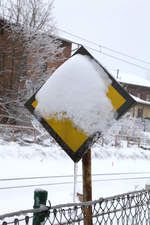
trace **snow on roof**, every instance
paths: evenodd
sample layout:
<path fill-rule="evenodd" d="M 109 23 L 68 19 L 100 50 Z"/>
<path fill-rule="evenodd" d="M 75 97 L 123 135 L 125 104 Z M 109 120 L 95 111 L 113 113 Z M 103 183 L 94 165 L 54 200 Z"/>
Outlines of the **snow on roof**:
<path fill-rule="evenodd" d="M 117 73 L 117 72 L 112 71 L 110 72 L 115 79 L 119 82 L 125 83 L 128 84 L 136 85 L 146 87 L 150 87 L 150 81 L 147 79 L 141 76 L 134 74 L 129 73 L 125 73 L 119 72 L 118 76 Z"/>
<path fill-rule="evenodd" d="M 118 76 L 117 73 L 117 71 L 113 72 L 115 71 L 109 71 L 114 78 L 119 82 L 125 83 L 128 84 L 136 85 L 146 87 L 150 87 L 150 80 L 147 79 L 139 75 L 130 73 L 125 73 L 119 72 Z M 84 42 L 75 38 L 73 40 L 72 36 L 70 40 L 70 36 L 69 38 L 60 37 L 60 39 L 65 40 L 65 41 L 79 45 L 83 45 L 84 47 Z M 92 49 L 88 49 L 89 53 L 91 50 Z"/>
<path fill-rule="evenodd" d="M 62 37 L 58 35 L 54 36 L 57 38 L 55 39 L 61 40 L 72 44 L 74 43 L 70 40 L 66 38 Z"/>
<path fill-rule="evenodd" d="M 35 96 L 38 103 L 36 110 L 43 118 L 50 119 L 57 115 L 57 119 L 62 121 L 63 117 L 72 121 L 75 127 L 82 130 L 85 134 L 90 135 L 98 131 L 103 132 L 107 126 L 107 121 L 113 120 L 114 116 L 114 109 L 110 100 L 106 95 L 108 91 L 108 87 L 111 83 L 110 79 L 104 70 L 93 60 L 88 56 L 77 54 L 69 59 L 53 73 L 53 74 L 42 87 Z"/>
<path fill-rule="evenodd" d="M 139 98 L 132 95 L 131 95 L 136 102 L 139 103 L 143 104 L 150 105 L 150 102 L 144 100 Z"/>
<path fill-rule="evenodd" d="M 117 75 L 117 71 L 113 72 L 115 71 L 109 71 L 114 78 L 119 82 L 125 83 L 128 84 L 136 85 L 146 87 L 150 87 L 150 80 L 147 79 L 139 75 L 130 73 L 125 73 L 119 72 L 118 77 Z M 76 37 L 72 38 L 74 37 L 69 38 L 65 37 L 62 37 L 62 33 L 60 37 L 59 35 L 59 38 L 68 42 L 73 43 L 79 45 L 83 45 L 84 47 L 84 40 L 82 41 L 80 40 Z M 88 49 L 89 53 L 91 50 L 92 49 Z"/>

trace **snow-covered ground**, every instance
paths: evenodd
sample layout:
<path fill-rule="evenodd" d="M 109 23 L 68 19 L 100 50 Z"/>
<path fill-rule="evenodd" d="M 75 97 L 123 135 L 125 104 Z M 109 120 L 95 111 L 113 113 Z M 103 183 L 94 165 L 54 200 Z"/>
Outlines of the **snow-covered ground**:
<path fill-rule="evenodd" d="M 54 144 L 47 146 L 43 146 L 35 144 L 24 145 L 23 143 L 20 145 L 14 142 L 7 142 L 0 139 L 0 163 L 1 167 L 0 174 L 0 214 L 25 209 L 29 209 L 33 207 L 33 198 L 34 190 L 38 188 L 44 189 L 48 191 L 48 198 L 51 202 L 52 205 L 63 203 L 73 202 L 73 177 L 63 177 L 48 179 L 49 178 L 41 179 L 19 180 L 11 180 L 7 181 L 2 179 L 49 176 L 73 175 L 74 171 L 74 163 L 70 158 L 58 145 Z M 102 147 L 96 143 L 92 149 L 92 174 L 114 173 L 137 172 L 149 172 L 145 177 L 150 176 L 150 153 L 149 151 L 145 151 L 140 149 L 135 146 L 129 148 L 125 147 L 120 148 L 108 147 Z M 140 189 L 145 188 L 145 183 L 149 178 L 145 178 L 140 180 L 135 179 L 116 181 L 102 181 L 114 177 L 102 176 L 93 176 L 92 188 L 93 190 L 93 200 L 98 198 Z M 82 182 L 81 184 L 82 177 L 78 176 L 78 180 L 77 191 L 82 193 Z M 81 161 L 78 164 L 78 175 L 82 175 L 82 166 Z M 11 188 L 18 186 L 27 186 L 31 185 L 31 187 L 17 188 Z M 69 182 L 71 183 L 55 185 L 54 183 L 64 183 Z M 32 186 L 32 185 L 43 184 L 40 186 Z M 116 178 L 120 178 L 118 174 Z M 53 186 L 49 184 L 53 183 Z"/>

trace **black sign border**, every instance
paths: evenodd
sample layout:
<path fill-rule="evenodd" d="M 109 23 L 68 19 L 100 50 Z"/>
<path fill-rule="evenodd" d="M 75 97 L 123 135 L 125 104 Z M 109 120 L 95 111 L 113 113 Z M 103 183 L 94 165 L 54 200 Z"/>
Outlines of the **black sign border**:
<path fill-rule="evenodd" d="M 112 82 L 111 84 L 114 89 L 126 100 L 124 104 L 117 110 L 115 111 L 117 112 L 116 115 L 116 119 L 119 119 L 123 114 L 124 116 L 124 113 L 136 104 L 136 101 L 131 97 L 127 91 L 122 88 L 124 87 L 121 87 L 121 86 L 107 70 L 106 68 L 102 66 L 100 62 L 93 57 L 82 45 L 73 55 L 79 54 L 83 55 L 87 55 L 88 56 L 93 60 L 101 67 L 111 80 Z"/>
<path fill-rule="evenodd" d="M 74 162 L 78 162 L 82 157 L 82 156 L 95 142 L 100 136 L 100 133 L 98 132 L 87 138 L 87 139 L 80 147 L 76 152 L 73 152 L 70 148 L 61 138 L 49 124 L 41 117 L 34 112 L 34 108 L 35 109 L 32 105 L 32 103 L 36 100 L 35 98 L 36 92 L 25 104 L 25 106 L 35 117 L 42 125 L 47 131 L 66 152 L 71 158 Z"/>
<path fill-rule="evenodd" d="M 47 131 L 66 152 L 74 162 L 78 162 L 82 157 L 84 153 L 88 151 L 88 150 L 93 144 L 101 135 L 100 132 L 98 132 L 87 138 L 87 139 L 80 147 L 76 152 L 73 152 L 70 148 L 61 138 L 43 118 L 38 115 L 37 116 L 35 112 L 34 114 L 34 108 L 32 105 L 32 103 L 36 100 L 35 98 L 36 92 L 25 104 L 25 106 L 36 118 L 43 126 Z M 82 46 L 71 56 L 71 57 L 77 54 L 87 55 L 88 56 L 98 64 L 106 73 L 112 81 L 112 85 L 122 97 L 126 99 L 126 101 L 116 112 L 116 118 L 114 119 L 119 119 L 122 115 L 134 105 L 136 104 L 135 100 L 123 89 L 120 85 L 111 75 L 92 55 Z"/>

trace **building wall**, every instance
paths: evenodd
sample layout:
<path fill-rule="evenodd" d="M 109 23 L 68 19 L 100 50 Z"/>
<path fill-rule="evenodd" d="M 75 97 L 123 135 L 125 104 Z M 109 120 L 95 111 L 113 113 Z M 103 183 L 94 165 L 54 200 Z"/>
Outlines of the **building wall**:
<path fill-rule="evenodd" d="M 132 107 L 130 111 L 133 117 L 145 119 L 147 118 L 150 119 L 150 105 L 146 104 L 137 103 L 133 108 Z"/>
<path fill-rule="evenodd" d="M 139 86 L 128 84 L 123 84 L 123 87 L 131 94 L 142 99 L 146 101 L 150 101 L 150 89 L 149 87 L 145 87 Z"/>
<path fill-rule="evenodd" d="M 0 83 L 1 87 L 6 88 L 11 88 L 13 86 L 14 76 L 15 66 L 16 60 L 12 59 L 12 53 L 11 51 L 13 44 L 9 39 L 8 41 L 8 33 L 4 31 L 3 33 L 0 33 L 0 59 L 1 63 L 0 74 Z"/>
<path fill-rule="evenodd" d="M 127 91 L 134 96 L 135 96 L 148 102 L 150 102 L 150 89 L 149 87 L 145 87 L 128 84 L 122 83 L 121 84 L 126 90 Z M 144 104 L 138 103 L 132 108 L 131 108 L 130 112 L 132 113 L 133 117 L 137 117 L 141 118 L 140 117 L 144 119 L 145 118 L 149 118 L 150 120 L 150 104 Z"/>
<path fill-rule="evenodd" d="M 18 69 L 18 64 L 19 66 L 22 59 L 23 61 L 23 57 L 22 57 L 24 50 L 21 45 L 19 41 L 20 40 L 13 42 L 13 40 L 8 39 L 8 35 L 7 31 L 2 29 L 3 25 L 3 21 L 0 20 L 0 98 L 3 96 L 8 94 L 8 89 L 14 90 L 15 91 L 11 92 L 15 94 L 8 97 L 16 98 L 17 94 L 17 91 L 20 84 L 18 79 L 20 74 L 21 72 L 22 74 L 22 69 L 20 72 Z M 63 59 L 56 62 L 49 62 L 47 66 L 47 70 L 50 70 L 53 66 L 54 70 L 59 66 L 67 59 L 71 56 L 71 50 L 72 46 L 71 42 L 69 42 L 62 40 L 58 40 L 62 43 L 61 46 L 64 47 L 63 53 L 59 55 L 58 56 L 59 60 L 61 58 Z M 6 110 L 4 113 L 4 107 L 1 106 L 1 103 L 0 106 L 0 115 L 5 114 L 5 112 L 7 116 Z M 7 122 L 7 119 L 1 119 L 0 117 L 0 123 L 4 123 Z M 25 65 L 28 61 L 28 58 L 24 63 L 24 67 L 25 69 Z M 24 71 L 24 76 L 27 76 L 26 71 Z M 32 75 L 31 73 L 29 76 Z"/>
<path fill-rule="evenodd" d="M 59 40 L 61 41 L 61 43 L 60 47 L 64 48 L 63 53 L 58 55 L 59 60 L 54 62 L 50 62 L 49 61 L 47 70 L 51 69 L 50 70 L 52 69 L 50 68 L 54 68 L 54 71 L 62 64 L 71 56 L 72 44 L 69 42 L 63 40 Z"/>

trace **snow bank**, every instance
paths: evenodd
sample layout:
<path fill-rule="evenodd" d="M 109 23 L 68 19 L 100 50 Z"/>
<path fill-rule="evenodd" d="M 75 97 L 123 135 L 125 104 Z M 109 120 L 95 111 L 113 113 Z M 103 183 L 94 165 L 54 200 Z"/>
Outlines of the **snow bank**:
<path fill-rule="evenodd" d="M 35 144 L 31 144 L 28 146 L 19 145 L 18 143 L 3 141 L 0 136 L 0 163 L 1 167 L 0 176 L 1 179 L 36 177 L 51 177 L 51 179 L 31 179 L 3 181 L 0 182 L 0 201 L 1 199 L 0 210 L 1 214 L 21 210 L 29 209 L 33 207 L 34 190 L 40 187 L 36 186 L 25 188 L 19 188 L 1 189 L 5 187 L 11 187 L 42 184 L 40 188 L 43 188 L 48 191 L 48 198 L 51 202 L 52 205 L 61 204 L 72 202 L 73 196 L 73 177 L 69 177 L 74 174 L 74 163 L 60 147 L 54 144 L 47 147 Z M 92 174 L 118 173 L 141 172 L 146 173 L 150 171 L 150 152 L 142 150 L 136 147 L 128 148 L 127 147 L 119 148 L 110 147 L 108 148 L 99 146 L 96 143 L 92 148 Z M 136 190 L 145 187 L 145 183 L 148 175 L 143 174 L 144 179 L 139 180 L 135 179 L 117 181 L 102 181 L 103 178 L 108 179 L 108 176 L 98 176 L 92 178 L 93 186 L 93 200 L 99 199 L 101 197 L 106 197 L 127 192 Z M 77 191 L 82 193 L 82 177 L 78 176 L 78 182 Z M 78 175 L 82 174 L 82 161 L 78 162 Z M 117 178 L 121 176 L 117 176 Z"/>
<path fill-rule="evenodd" d="M 76 128 L 81 130 L 88 135 L 92 135 L 94 133 L 98 131 L 103 131 L 106 127 L 108 119 L 111 120 L 114 116 L 114 110 L 110 100 L 106 95 L 108 91 L 108 86 L 112 83 L 108 76 L 102 68 L 93 60 L 89 57 L 78 54 L 73 56 L 54 72 L 52 76 L 48 80 L 42 87 L 36 95 L 36 99 L 38 103 L 36 110 L 42 117 L 46 119 L 50 119 L 57 115 L 57 120 L 64 118 L 71 120 Z"/>

